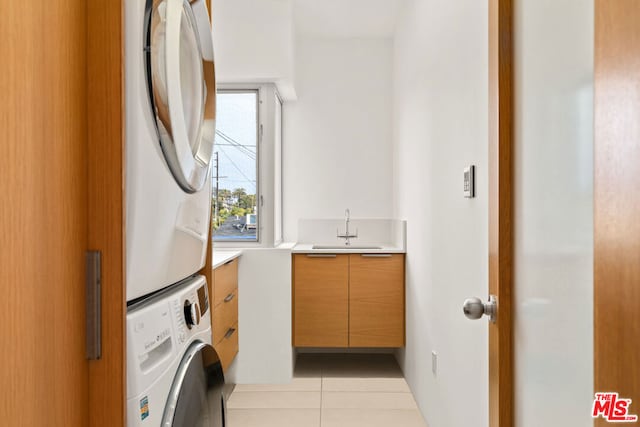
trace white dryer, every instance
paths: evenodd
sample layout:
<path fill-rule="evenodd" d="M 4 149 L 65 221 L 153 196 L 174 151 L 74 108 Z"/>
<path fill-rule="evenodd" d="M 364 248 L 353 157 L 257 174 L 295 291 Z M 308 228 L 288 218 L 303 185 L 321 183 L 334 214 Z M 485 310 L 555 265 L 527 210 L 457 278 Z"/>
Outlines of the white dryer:
<path fill-rule="evenodd" d="M 207 285 L 203 276 L 195 276 L 164 290 L 129 307 L 127 315 L 127 426 L 132 427 L 220 427 L 225 426 L 224 379 L 221 364 L 217 354 L 211 345 L 212 337 Z"/>
<path fill-rule="evenodd" d="M 179 281 L 195 273 L 204 265 L 207 245 L 211 202 L 210 166 L 215 132 L 215 98 L 216 94 L 212 34 L 205 0 L 126 0 L 125 7 L 126 166 L 126 267 L 127 301 L 142 297 Z"/>

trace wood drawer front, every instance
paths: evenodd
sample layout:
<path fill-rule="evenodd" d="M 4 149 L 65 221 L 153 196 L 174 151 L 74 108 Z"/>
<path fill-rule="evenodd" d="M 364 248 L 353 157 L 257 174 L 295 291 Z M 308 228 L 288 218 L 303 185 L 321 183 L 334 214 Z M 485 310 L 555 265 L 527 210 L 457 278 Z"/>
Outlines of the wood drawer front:
<path fill-rule="evenodd" d="M 216 307 L 213 312 L 213 342 L 216 343 L 220 342 L 229 329 L 238 324 L 238 290 L 237 288 L 227 297 L 228 301 L 224 301 Z"/>
<path fill-rule="evenodd" d="M 213 305 L 216 306 L 224 301 L 224 299 L 238 287 L 238 260 L 236 258 L 230 262 L 219 267 L 214 270 L 214 301 Z"/>
<path fill-rule="evenodd" d="M 222 365 L 223 371 L 226 371 L 238 352 L 239 347 L 238 334 L 239 336 L 238 328 L 237 324 L 232 327 L 234 329 L 226 331 L 224 336 L 222 340 L 214 346 L 215 349 L 220 359 Z M 228 332 L 228 336 L 226 335 Z"/>
<path fill-rule="evenodd" d="M 375 257 L 352 254 L 350 258 L 350 293 L 349 322 L 350 332 L 349 341 L 350 347 L 404 347 L 405 298 L 404 283 L 404 255 L 400 254 L 382 257 Z"/>
<path fill-rule="evenodd" d="M 339 255 L 331 257 L 312 257 L 302 254 L 294 256 L 294 320 L 293 345 L 299 347 L 348 347 L 348 300 L 349 260 L 348 255 Z"/>

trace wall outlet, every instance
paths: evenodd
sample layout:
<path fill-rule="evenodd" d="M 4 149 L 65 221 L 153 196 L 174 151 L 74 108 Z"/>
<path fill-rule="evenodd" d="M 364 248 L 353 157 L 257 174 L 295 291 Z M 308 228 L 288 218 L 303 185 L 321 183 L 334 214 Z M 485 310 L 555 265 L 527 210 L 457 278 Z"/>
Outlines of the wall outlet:
<path fill-rule="evenodd" d="M 437 353 L 434 351 L 432 351 L 432 371 L 435 377 L 436 374 L 437 376 Z"/>

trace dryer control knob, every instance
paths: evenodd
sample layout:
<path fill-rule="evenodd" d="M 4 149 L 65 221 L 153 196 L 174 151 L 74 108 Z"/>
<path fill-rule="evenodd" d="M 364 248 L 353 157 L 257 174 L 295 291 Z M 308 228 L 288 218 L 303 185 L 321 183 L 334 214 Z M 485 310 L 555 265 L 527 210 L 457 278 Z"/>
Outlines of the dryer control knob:
<path fill-rule="evenodd" d="M 194 326 L 198 325 L 200 321 L 200 313 L 199 308 L 197 303 L 192 303 L 188 300 L 186 300 L 184 306 L 184 313 L 187 326 L 190 330 Z"/>

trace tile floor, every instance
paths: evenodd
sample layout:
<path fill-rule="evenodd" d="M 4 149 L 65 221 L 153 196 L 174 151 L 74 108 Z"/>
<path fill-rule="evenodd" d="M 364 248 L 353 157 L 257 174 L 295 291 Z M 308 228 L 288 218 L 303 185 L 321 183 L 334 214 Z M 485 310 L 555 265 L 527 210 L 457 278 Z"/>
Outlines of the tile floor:
<path fill-rule="evenodd" d="M 229 427 L 426 427 L 410 391 L 394 358 L 390 355 L 368 354 L 303 354 L 298 357 L 293 382 L 285 385 L 237 385 L 228 401 Z"/>

